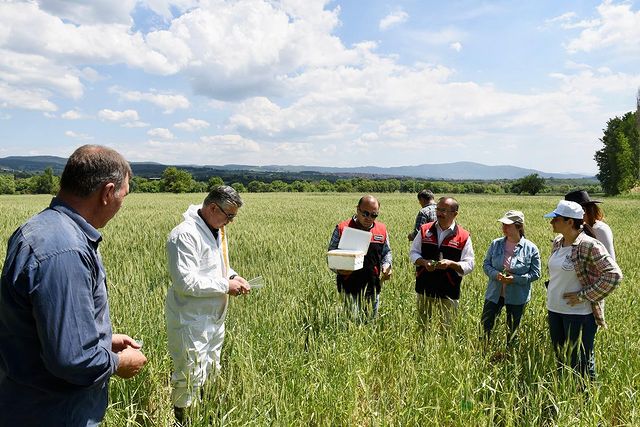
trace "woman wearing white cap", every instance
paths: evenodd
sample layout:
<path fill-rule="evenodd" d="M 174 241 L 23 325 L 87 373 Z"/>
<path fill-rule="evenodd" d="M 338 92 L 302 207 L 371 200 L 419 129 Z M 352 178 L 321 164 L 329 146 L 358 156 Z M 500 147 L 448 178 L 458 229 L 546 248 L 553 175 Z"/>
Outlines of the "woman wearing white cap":
<path fill-rule="evenodd" d="M 589 235 L 590 227 L 583 223 L 584 210 L 577 202 L 561 200 L 553 212 L 544 216 L 551 219 L 551 224 L 554 232 L 562 234 L 554 240 L 551 255 L 548 262 L 549 274 L 549 282 L 547 292 L 548 321 L 551 340 L 558 360 L 570 364 L 577 371 L 595 379 L 595 365 L 594 342 L 598 326 L 606 327 L 604 316 L 604 298 L 616 288 L 623 277 L 620 268 L 601 242 Z"/>
<path fill-rule="evenodd" d="M 503 306 L 506 306 L 507 343 L 508 347 L 515 336 L 525 307 L 531 296 L 531 283 L 539 278 L 541 267 L 539 251 L 535 244 L 525 238 L 524 225 L 524 215 L 521 211 L 511 210 L 498 220 L 502 225 L 502 231 L 504 236 L 493 240 L 484 259 L 483 269 L 489 280 L 487 287 L 481 321 L 487 339 Z"/>

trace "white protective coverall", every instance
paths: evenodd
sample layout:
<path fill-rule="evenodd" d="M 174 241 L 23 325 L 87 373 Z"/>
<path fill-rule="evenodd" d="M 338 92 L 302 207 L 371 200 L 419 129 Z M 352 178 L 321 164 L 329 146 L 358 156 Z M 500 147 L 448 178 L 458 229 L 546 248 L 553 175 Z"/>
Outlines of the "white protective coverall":
<path fill-rule="evenodd" d="M 185 407 L 190 406 L 213 368 L 220 371 L 220 355 L 225 332 L 225 321 L 228 303 L 229 276 L 236 274 L 229 266 L 227 244 L 224 228 L 220 229 L 216 240 L 205 222 L 198 214 L 201 205 L 191 205 L 183 215 L 185 220 L 171 231 L 166 244 L 168 263 L 172 284 L 167 293 L 165 309 L 168 339 L 168 350 L 173 361 L 172 386 L 172 401 L 175 407 Z"/>

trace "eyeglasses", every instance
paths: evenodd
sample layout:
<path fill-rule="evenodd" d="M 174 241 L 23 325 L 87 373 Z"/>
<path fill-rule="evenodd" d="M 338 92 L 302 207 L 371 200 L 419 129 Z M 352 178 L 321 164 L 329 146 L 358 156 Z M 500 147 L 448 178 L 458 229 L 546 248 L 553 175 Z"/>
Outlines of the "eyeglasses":
<path fill-rule="evenodd" d="M 365 218 L 369 218 L 370 217 L 374 219 L 378 217 L 379 215 L 379 213 L 374 212 L 370 212 L 366 210 L 361 210 L 363 209 L 358 208 L 358 210 Z"/>
<path fill-rule="evenodd" d="M 219 204 L 215 203 L 214 203 L 222 212 L 227 218 L 228 221 L 232 221 L 236 216 L 238 214 L 228 214 Z"/>
<path fill-rule="evenodd" d="M 449 210 L 442 208 L 436 208 L 436 211 L 440 213 L 446 213 L 448 212 L 453 213 L 458 211 L 453 210 Z"/>

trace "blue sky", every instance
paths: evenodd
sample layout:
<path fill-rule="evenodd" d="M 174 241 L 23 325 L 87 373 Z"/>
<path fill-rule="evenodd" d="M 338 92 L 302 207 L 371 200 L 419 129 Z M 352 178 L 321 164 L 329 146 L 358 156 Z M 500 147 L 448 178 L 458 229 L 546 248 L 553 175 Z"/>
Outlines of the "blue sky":
<path fill-rule="evenodd" d="M 173 164 L 298 164 L 332 166 L 391 166 L 470 161 L 493 165 L 507 164 L 553 172 L 596 173 L 593 157 L 608 119 L 635 109 L 635 98 L 640 82 L 640 1 L 453 1 L 179 0 L 10 1 L 0 2 L 0 155 L 67 155 L 84 143 L 104 144 L 120 150 L 130 161 L 154 161 Z"/>

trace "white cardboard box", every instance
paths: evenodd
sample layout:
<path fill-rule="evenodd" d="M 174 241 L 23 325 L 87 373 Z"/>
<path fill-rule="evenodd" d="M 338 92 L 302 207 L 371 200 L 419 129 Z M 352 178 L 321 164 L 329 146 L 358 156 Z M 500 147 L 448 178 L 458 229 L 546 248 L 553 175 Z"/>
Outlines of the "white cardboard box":
<path fill-rule="evenodd" d="M 365 253 L 361 251 L 354 251 L 338 249 L 329 251 L 327 252 L 329 268 L 336 270 L 342 270 L 355 271 L 363 268 L 364 257 Z"/>
<path fill-rule="evenodd" d="M 342 270 L 355 271 L 363 268 L 364 257 L 367 252 L 371 238 L 370 232 L 347 227 L 344 230 L 337 249 L 333 250 L 327 252 L 329 268 L 337 270 Z"/>

